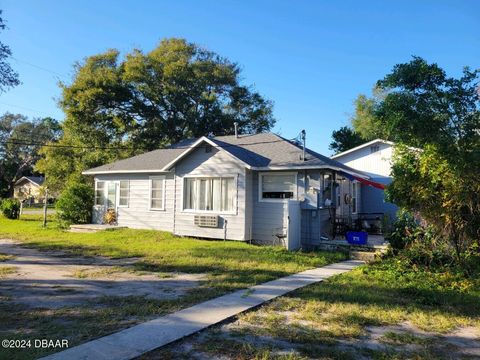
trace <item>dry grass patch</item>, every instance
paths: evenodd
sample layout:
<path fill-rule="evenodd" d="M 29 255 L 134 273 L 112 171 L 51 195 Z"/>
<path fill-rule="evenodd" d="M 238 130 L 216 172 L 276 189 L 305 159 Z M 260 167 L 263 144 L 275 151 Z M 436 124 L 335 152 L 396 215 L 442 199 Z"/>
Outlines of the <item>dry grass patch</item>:
<path fill-rule="evenodd" d="M 16 267 L 14 266 L 9 266 L 4 265 L 0 266 L 0 279 L 3 278 L 4 278 L 15 273 L 16 273 Z"/>

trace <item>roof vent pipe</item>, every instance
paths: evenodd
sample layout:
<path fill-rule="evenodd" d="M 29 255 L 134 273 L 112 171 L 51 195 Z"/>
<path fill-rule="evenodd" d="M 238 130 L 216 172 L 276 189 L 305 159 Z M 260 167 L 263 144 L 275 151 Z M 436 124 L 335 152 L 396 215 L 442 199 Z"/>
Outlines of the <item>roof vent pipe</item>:
<path fill-rule="evenodd" d="M 234 122 L 234 125 L 235 137 L 238 138 L 238 122 Z"/>
<path fill-rule="evenodd" d="M 303 146 L 302 155 L 302 160 L 304 161 L 306 160 L 305 156 L 306 148 L 306 131 L 303 129 L 301 132 L 301 138 Z"/>

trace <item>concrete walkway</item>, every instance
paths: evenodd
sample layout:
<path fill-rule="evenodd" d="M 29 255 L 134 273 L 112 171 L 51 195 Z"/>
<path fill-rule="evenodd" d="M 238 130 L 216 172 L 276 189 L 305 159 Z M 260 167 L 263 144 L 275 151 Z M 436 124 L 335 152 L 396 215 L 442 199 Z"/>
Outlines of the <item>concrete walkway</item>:
<path fill-rule="evenodd" d="M 42 359 L 55 360 L 63 359 L 80 360 L 94 359 L 125 360 L 135 358 L 145 353 L 195 333 L 206 328 L 292 291 L 314 283 L 320 282 L 332 276 L 350 271 L 364 262 L 351 260 L 305 271 L 242 290 L 213 299 L 171 314 L 135 326 L 46 357 Z"/>

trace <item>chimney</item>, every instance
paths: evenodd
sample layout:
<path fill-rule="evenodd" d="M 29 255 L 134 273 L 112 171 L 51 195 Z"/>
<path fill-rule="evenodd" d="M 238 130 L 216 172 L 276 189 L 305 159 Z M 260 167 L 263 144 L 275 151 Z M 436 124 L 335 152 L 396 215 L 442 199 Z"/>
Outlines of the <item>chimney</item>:
<path fill-rule="evenodd" d="M 238 138 L 238 122 L 234 122 L 234 125 L 235 137 Z"/>

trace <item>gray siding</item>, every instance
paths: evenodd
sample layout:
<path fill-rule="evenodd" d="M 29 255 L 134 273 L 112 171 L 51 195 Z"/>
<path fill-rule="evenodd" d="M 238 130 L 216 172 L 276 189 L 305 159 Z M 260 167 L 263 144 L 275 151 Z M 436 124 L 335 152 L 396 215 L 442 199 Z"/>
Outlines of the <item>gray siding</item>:
<path fill-rule="evenodd" d="M 252 180 L 253 190 L 251 193 L 251 197 L 253 205 L 252 238 L 256 243 L 272 244 L 275 239 L 275 234 L 287 227 L 288 218 L 287 213 L 287 201 L 277 201 L 271 202 L 259 201 L 259 172 L 255 171 L 252 175 Z M 303 194 L 303 174 L 297 174 L 297 195 Z"/>
<path fill-rule="evenodd" d="M 390 221 L 395 219 L 398 208 L 395 204 L 390 203 L 385 200 L 385 193 L 384 191 L 370 186 L 362 185 L 361 190 L 362 193 L 361 198 L 361 212 L 367 213 L 371 213 L 380 212 L 385 214 L 389 217 Z M 386 184 L 390 183 L 391 181 L 379 178 L 373 179 L 371 180 Z"/>
<path fill-rule="evenodd" d="M 130 188 L 129 207 L 119 207 L 117 212 L 118 224 L 121 226 L 126 226 L 131 228 L 163 230 L 173 232 L 174 196 L 175 193 L 174 188 L 175 185 L 173 173 L 165 174 L 166 178 L 165 189 L 165 210 L 149 210 L 149 204 L 150 194 L 149 195 L 150 184 L 149 186 L 150 176 L 158 176 L 158 174 L 127 174 L 105 175 L 98 175 L 94 178 L 101 181 L 110 181 L 129 180 Z M 94 218 L 94 222 L 101 222 L 101 215 L 102 209 L 96 205 L 93 212 L 97 214 Z"/>
<path fill-rule="evenodd" d="M 220 151 L 214 148 L 207 154 L 204 147 L 200 147 L 192 152 L 178 163 L 175 170 L 176 178 L 176 193 L 177 205 L 175 211 L 175 226 L 174 233 L 183 236 L 192 236 L 222 239 L 224 236 L 223 221 L 227 219 L 227 239 L 234 240 L 247 240 L 245 213 L 246 203 L 245 194 L 246 182 L 245 169 L 241 163 L 223 151 Z M 194 225 L 194 216 L 199 213 L 183 210 L 183 182 L 185 176 L 228 177 L 232 176 L 237 178 L 236 208 L 234 214 L 226 214 L 218 213 L 220 220 L 219 228 L 211 228 L 199 227 Z M 205 215 L 217 214 L 213 212 L 209 212 Z"/>

